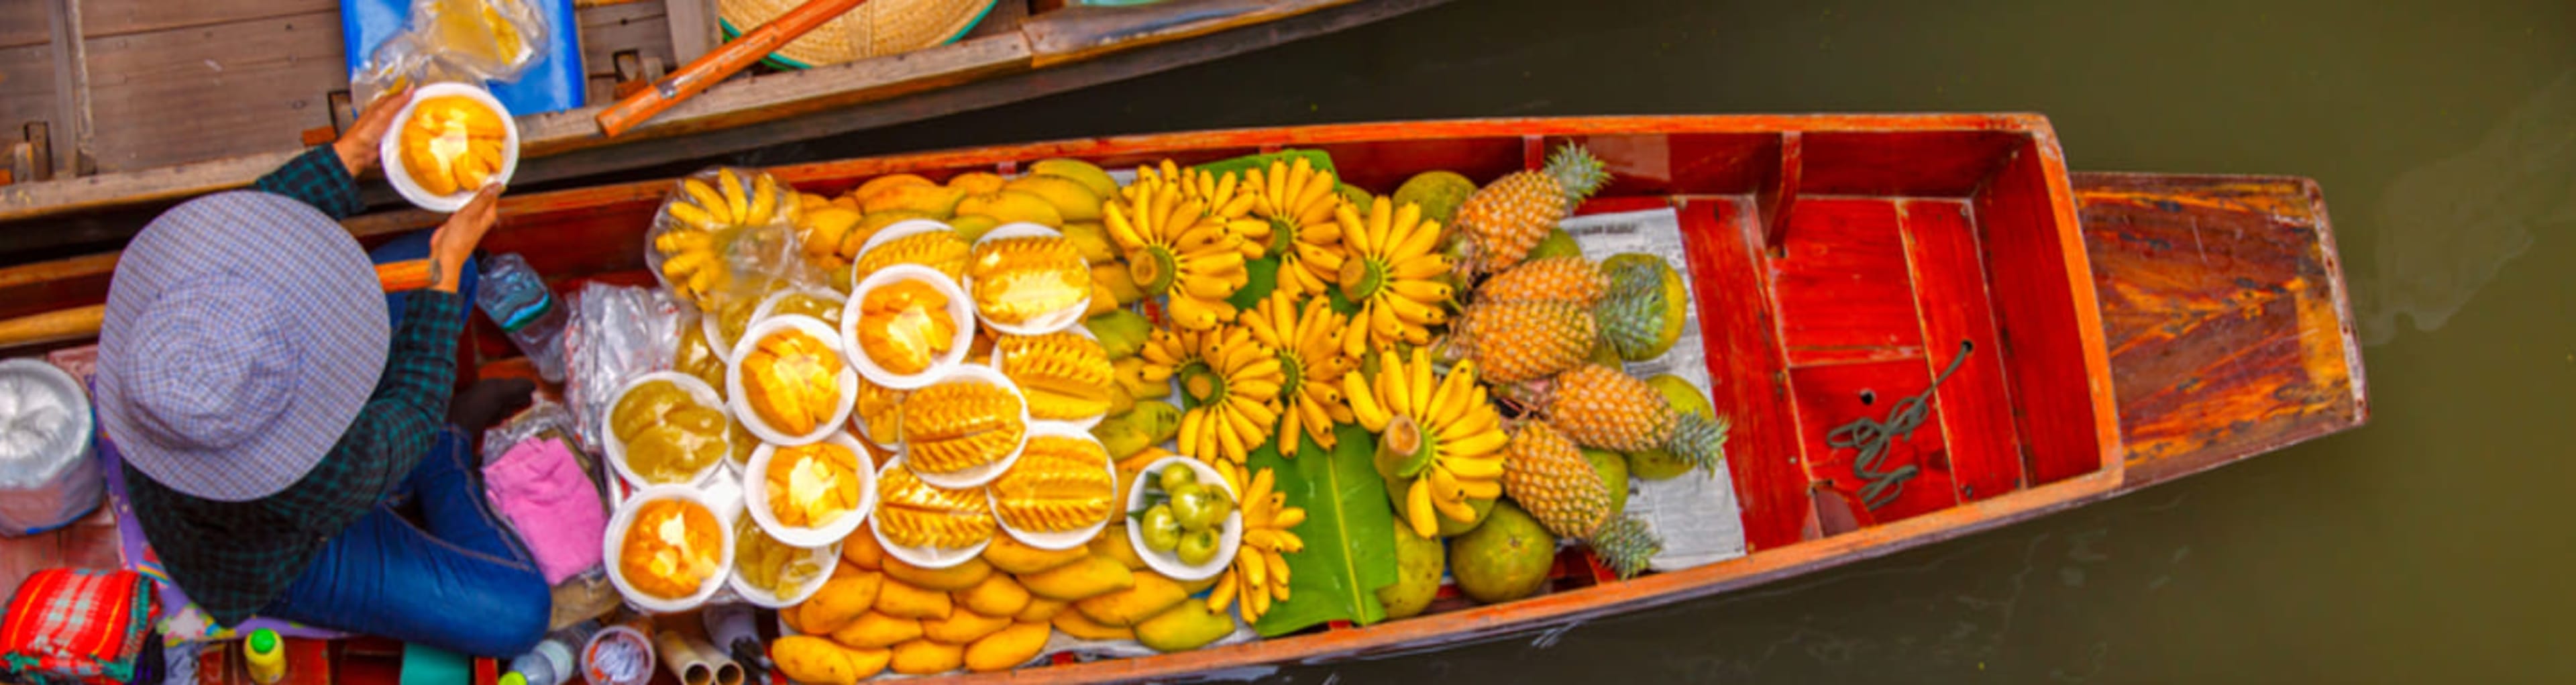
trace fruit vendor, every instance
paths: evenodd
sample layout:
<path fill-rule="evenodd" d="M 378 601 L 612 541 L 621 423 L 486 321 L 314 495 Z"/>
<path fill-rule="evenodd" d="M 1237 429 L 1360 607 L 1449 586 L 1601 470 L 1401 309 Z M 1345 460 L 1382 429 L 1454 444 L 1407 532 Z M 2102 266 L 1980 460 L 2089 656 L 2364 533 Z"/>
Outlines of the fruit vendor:
<path fill-rule="evenodd" d="M 473 286 L 472 253 L 495 220 L 498 187 L 488 187 L 435 230 L 379 249 L 376 260 L 430 259 L 431 287 L 384 297 L 367 253 L 336 221 L 363 209 L 354 176 L 376 165 L 378 144 L 409 94 L 405 91 L 377 101 L 336 143 L 313 148 L 256 182 L 254 189 L 192 199 L 155 218 L 129 245 L 113 275 L 101 334 L 96 389 L 99 421 L 122 459 L 133 512 L 173 581 L 217 622 L 229 626 L 258 615 L 487 656 L 513 656 L 535 645 L 548 625 L 551 593 L 522 545 L 493 515 L 475 475 L 471 434 L 511 408 L 526 398 L 528 386 L 478 385 L 451 409 L 458 344 Z"/>

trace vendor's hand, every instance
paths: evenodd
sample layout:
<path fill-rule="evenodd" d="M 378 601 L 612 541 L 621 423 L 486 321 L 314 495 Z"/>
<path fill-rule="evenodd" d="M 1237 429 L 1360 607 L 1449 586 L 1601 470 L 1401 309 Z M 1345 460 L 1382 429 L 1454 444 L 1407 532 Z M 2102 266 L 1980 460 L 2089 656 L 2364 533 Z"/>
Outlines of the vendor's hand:
<path fill-rule="evenodd" d="M 378 163 L 379 146 L 384 136 L 393 123 L 395 116 L 412 98 L 413 88 L 405 87 L 399 90 L 385 93 L 366 106 L 353 125 L 333 143 L 333 149 L 351 176 L 361 175 Z"/>
<path fill-rule="evenodd" d="M 477 248 L 481 239 L 497 220 L 497 199 L 503 190 L 497 183 L 481 189 L 432 235 L 430 250 L 432 289 L 452 293 L 457 292 L 462 267 Z"/>

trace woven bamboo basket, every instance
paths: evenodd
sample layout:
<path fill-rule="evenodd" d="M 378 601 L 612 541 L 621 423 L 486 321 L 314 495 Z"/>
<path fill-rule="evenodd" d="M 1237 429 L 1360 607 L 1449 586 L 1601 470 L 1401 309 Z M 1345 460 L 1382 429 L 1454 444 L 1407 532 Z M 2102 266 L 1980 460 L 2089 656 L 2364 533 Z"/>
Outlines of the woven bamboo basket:
<path fill-rule="evenodd" d="M 996 4 L 996 0 L 871 0 L 821 25 L 772 54 L 768 61 L 785 68 L 801 69 L 911 51 L 952 42 L 963 36 Z M 717 0 L 717 13 L 728 41 L 802 4 L 801 0 Z"/>

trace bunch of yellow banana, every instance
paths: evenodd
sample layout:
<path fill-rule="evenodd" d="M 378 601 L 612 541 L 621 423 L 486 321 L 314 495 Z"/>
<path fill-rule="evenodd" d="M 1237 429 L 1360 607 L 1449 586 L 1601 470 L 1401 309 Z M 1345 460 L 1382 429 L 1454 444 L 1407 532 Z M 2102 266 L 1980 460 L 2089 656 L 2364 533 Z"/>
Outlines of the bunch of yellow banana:
<path fill-rule="evenodd" d="M 1230 231 L 1228 223 L 1210 211 L 1216 209 L 1175 180 L 1140 172 L 1140 177 L 1105 207 L 1103 218 L 1110 235 L 1126 255 L 1133 281 L 1143 296 L 1169 296 L 1168 312 L 1174 325 L 1182 330 L 1205 331 L 1234 320 L 1238 310 L 1225 300 L 1250 281 L 1245 266 L 1245 237 Z"/>
<path fill-rule="evenodd" d="M 1365 219 L 1347 202 L 1335 210 L 1349 256 L 1340 266 L 1336 281 L 1346 298 L 1362 307 L 1342 338 L 1345 351 L 1356 358 L 1368 347 L 1387 347 L 1399 342 L 1419 346 L 1431 340 L 1429 327 L 1446 324 L 1453 293 L 1444 280 L 1453 264 L 1437 250 L 1443 231 L 1437 222 L 1422 218 L 1420 206 L 1408 203 L 1397 209 L 1391 199 L 1381 196 L 1372 201 Z"/>
<path fill-rule="evenodd" d="M 1283 555 L 1303 551 L 1303 539 L 1291 530 L 1306 520 L 1305 509 L 1285 506 L 1285 494 L 1276 490 L 1273 469 L 1260 469 L 1246 484 L 1238 471 L 1228 476 L 1229 484 L 1246 495 L 1240 500 L 1243 525 L 1242 543 L 1231 568 L 1219 577 L 1208 600 L 1210 610 L 1221 613 L 1239 597 L 1243 603 L 1241 615 L 1246 622 L 1257 621 L 1275 601 L 1288 601 L 1290 570 Z"/>
<path fill-rule="evenodd" d="M 1503 449 L 1509 441 L 1496 410 L 1477 381 L 1473 362 L 1461 362 L 1444 377 L 1437 377 L 1427 347 L 1414 347 L 1410 361 L 1390 350 L 1381 354 L 1379 371 L 1372 379 L 1365 374 L 1347 374 L 1342 381 L 1354 416 L 1363 427 L 1381 436 L 1375 463 L 1382 475 L 1399 482 L 1410 481 L 1389 496 L 1406 498 L 1399 508 L 1416 534 L 1429 538 L 1439 533 L 1434 513 L 1465 523 L 1478 518 L 1469 501 L 1494 499 L 1502 493 Z"/>
<path fill-rule="evenodd" d="M 1183 416 L 1178 444 L 1182 453 L 1211 464 L 1243 462 L 1250 451 L 1268 441 L 1279 417 L 1274 405 L 1285 379 L 1276 350 L 1255 341 L 1247 327 L 1226 326 L 1207 331 L 1158 330 L 1142 353 L 1148 367 L 1165 376 L 1176 375 L 1191 407 Z"/>
<path fill-rule="evenodd" d="M 1267 253 L 1266 247 L 1271 237 L 1270 223 L 1264 218 L 1250 216 L 1260 200 L 1260 188 L 1254 184 L 1243 184 L 1241 175 L 1235 173 L 1215 174 L 1195 168 L 1181 168 L 1173 160 L 1165 159 L 1157 168 L 1140 166 L 1138 173 L 1139 183 L 1149 180 L 1174 185 L 1182 189 L 1185 197 L 1200 200 L 1208 209 L 1209 215 L 1224 225 L 1226 232 L 1242 239 L 1236 246 L 1246 259 L 1260 259 Z"/>
<path fill-rule="evenodd" d="M 715 295 L 733 280 L 720 257 L 727 245 L 746 232 L 742 229 L 768 226 L 776 222 L 800 226 L 800 201 L 776 179 L 764 172 L 718 167 L 713 184 L 695 177 L 682 179 L 677 192 L 662 208 L 664 230 L 653 239 L 653 247 L 664 257 L 660 269 L 676 295 L 707 309 Z"/>
<path fill-rule="evenodd" d="M 1247 184 L 1256 190 L 1259 199 L 1254 205 L 1253 216 L 1267 221 L 1270 231 L 1269 252 L 1280 257 L 1277 290 L 1300 294 L 1324 294 L 1336 283 L 1345 257 L 1341 228 L 1334 214 L 1346 201 L 1337 191 L 1337 177 L 1331 170 L 1315 170 L 1309 160 L 1300 156 L 1292 163 L 1274 160 L 1266 170 L 1257 168 L 1248 172 Z"/>
<path fill-rule="evenodd" d="M 1332 310 L 1326 298 L 1300 296 L 1287 291 L 1285 282 L 1243 319 L 1255 340 L 1275 350 L 1282 369 L 1282 388 L 1277 400 L 1270 406 L 1280 415 L 1278 434 L 1280 454 L 1293 458 L 1300 448 L 1299 432 L 1313 438 L 1318 445 L 1330 451 L 1336 444 L 1332 425 L 1354 420 L 1339 387 L 1345 374 L 1358 367 L 1355 359 L 1343 353 L 1338 333 L 1348 324 L 1344 316 Z"/>

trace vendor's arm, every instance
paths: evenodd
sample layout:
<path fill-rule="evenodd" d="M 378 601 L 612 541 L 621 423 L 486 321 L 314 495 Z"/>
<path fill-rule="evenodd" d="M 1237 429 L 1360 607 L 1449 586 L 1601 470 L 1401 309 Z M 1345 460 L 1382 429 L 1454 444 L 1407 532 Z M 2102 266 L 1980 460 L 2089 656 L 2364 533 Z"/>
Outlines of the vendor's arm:
<path fill-rule="evenodd" d="M 438 432 L 443 429 L 454 386 L 456 346 L 462 334 L 464 302 L 456 291 L 462 265 L 497 218 L 498 185 L 483 189 L 432 236 L 431 249 L 433 286 L 408 293 L 400 326 L 393 334 L 386 370 L 366 405 L 324 466 L 333 468 L 338 490 L 361 512 L 391 492 L 431 448 Z"/>
<path fill-rule="evenodd" d="M 313 147 L 254 183 L 255 190 L 287 196 L 317 208 L 335 219 L 344 219 L 364 210 L 354 177 L 374 167 L 378 160 L 379 145 L 397 113 L 410 100 L 411 91 L 406 89 L 383 96 L 368 106 L 351 128 L 330 145 Z"/>

